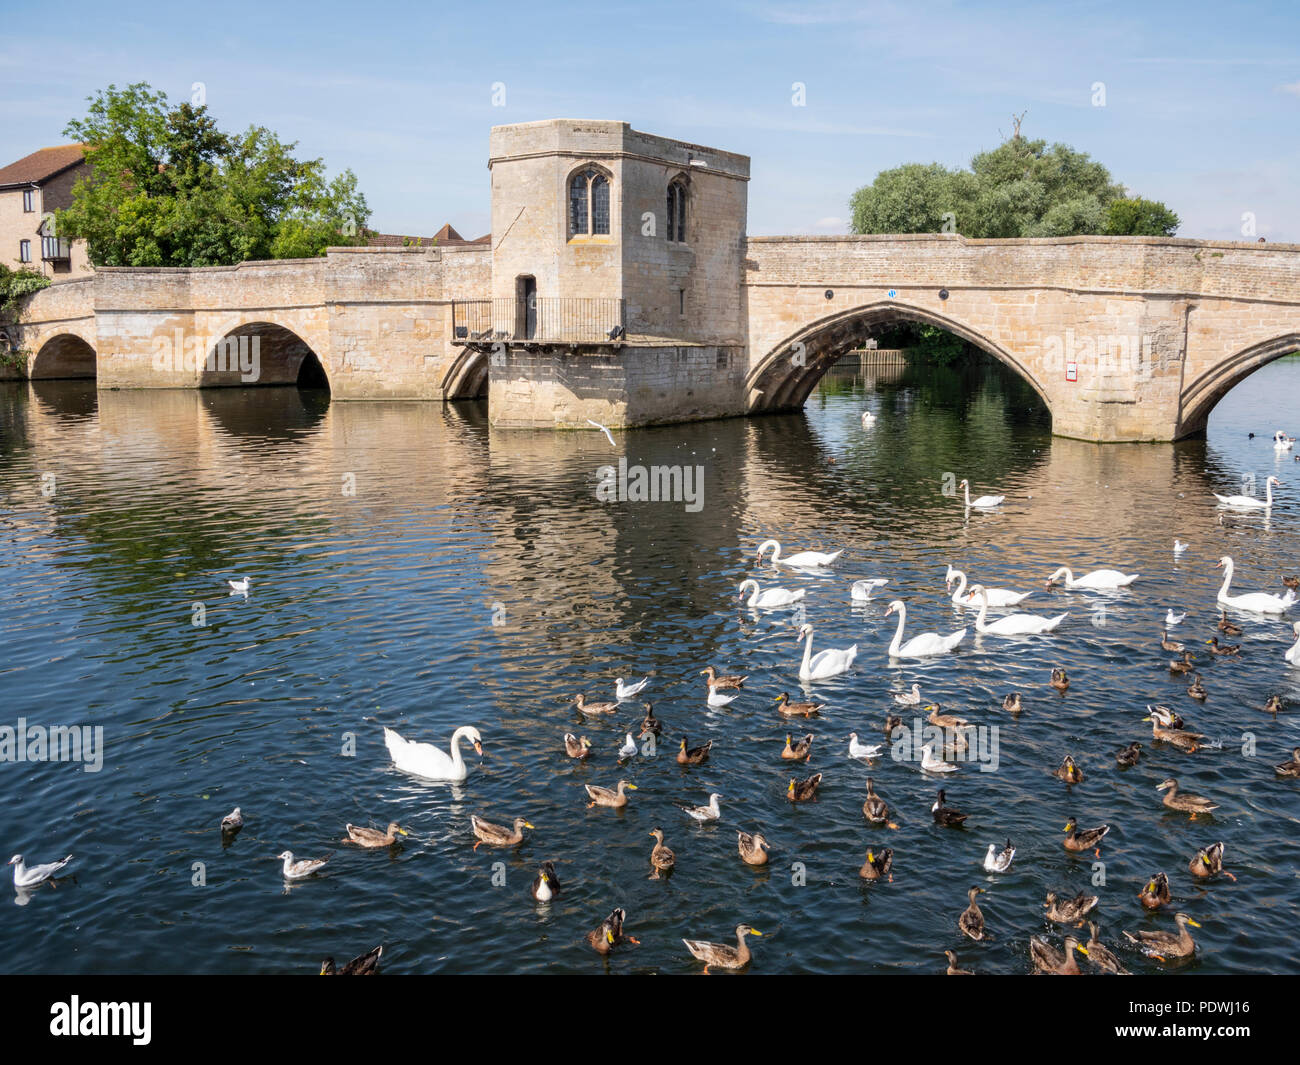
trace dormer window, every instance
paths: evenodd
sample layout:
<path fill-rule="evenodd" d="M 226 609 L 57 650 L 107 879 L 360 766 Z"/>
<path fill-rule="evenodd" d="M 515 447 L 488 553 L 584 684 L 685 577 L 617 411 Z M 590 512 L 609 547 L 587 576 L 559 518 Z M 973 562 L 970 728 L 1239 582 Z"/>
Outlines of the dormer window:
<path fill-rule="evenodd" d="M 686 214 L 687 188 L 684 179 L 677 179 L 669 184 L 667 191 L 667 224 L 666 237 L 669 242 L 682 243 L 686 241 Z"/>
<path fill-rule="evenodd" d="M 610 180 L 607 174 L 592 165 L 572 174 L 569 183 L 569 238 L 610 235 Z"/>

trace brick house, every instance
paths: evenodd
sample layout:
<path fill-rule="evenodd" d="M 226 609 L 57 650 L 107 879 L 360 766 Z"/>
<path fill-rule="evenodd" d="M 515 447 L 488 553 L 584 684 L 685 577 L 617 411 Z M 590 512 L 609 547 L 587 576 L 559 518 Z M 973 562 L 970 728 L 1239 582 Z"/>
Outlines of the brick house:
<path fill-rule="evenodd" d="M 0 263 L 15 269 L 25 267 L 56 279 L 84 276 L 93 272 L 84 241 L 65 241 L 53 233 L 53 211 L 71 206 L 73 186 L 89 171 L 82 144 L 69 144 L 40 149 L 0 169 Z"/>

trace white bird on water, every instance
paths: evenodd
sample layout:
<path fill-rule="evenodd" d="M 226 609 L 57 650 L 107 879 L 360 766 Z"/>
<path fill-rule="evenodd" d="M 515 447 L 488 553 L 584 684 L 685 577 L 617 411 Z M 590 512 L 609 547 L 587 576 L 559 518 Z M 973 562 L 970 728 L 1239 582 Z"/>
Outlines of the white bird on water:
<path fill-rule="evenodd" d="M 1293 631 L 1297 641 L 1284 653 L 1285 660 L 1293 665 L 1300 664 L 1300 622 L 1293 623 Z"/>
<path fill-rule="evenodd" d="M 718 694 L 717 689 L 710 683 L 707 703 L 710 707 L 719 708 L 727 706 L 739 696 L 733 695 L 729 696 Z"/>
<path fill-rule="evenodd" d="M 867 760 L 877 757 L 881 752 L 883 744 L 865 745 L 859 742 L 858 733 L 850 733 L 848 753 L 851 758 L 862 760 Z"/>
<path fill-rule="evenodd" d="M 251 578 L 243 577 L 245 578 L 228 579 L 226 582 L 231 590 L 231 594 L 238 594 L 247 596 L 249 592 L 251 583 Z"/>
<path fill-rule="evenodd" d="M 1262 500 L 1253 495 L 1237 495 L 1225 496 L 1213 493 L 1220 506 L 1235 509 L 1271 509 L 1273 502 L 1273 495 L 1272 490 L 1274 485 L 1281 487 L 1282 483 L 1276 476 L 1270 476 L 1266 481 L 1266 499 Z"/>
<path fill-rule="evenodd" d="M 625 743 L 621 746 L 618 753 L 621 760 L 625 760 L 630 759 L 636 755 L 638 748 L 630 732 L 626 734 Z"/>
<path fill-rule="evenodd" d="M 221 828 L 223 832 L 232 832 L 243 827 L 244 823 L 241 808 L 237 806 L 232 812 L 224 817 L 221 822 Z"/>
<path fill-rule="evenodd" d="M 987 852 L 984 859 L 983 866 L 986 871 L 992 873 L 999 873 L 1006 872 L 1010 867 L 1016 851 L 1008 838 L 1004 847 L 1000 851 L 996 844 L 989 844 Z"/>
<path fill-rule="evenodd" d="M 922 760 L 921 767 L 923 771 L 935 773 L 957 772 L 957 766 L 947 762 L 934 754 L 934 743 L 928 743 L 922 747 Z"/>
<path fill-rule="evenodd" d="M 1173 551 L 1175 555 L 1181 554 L 1183 552 L 1188 548 L 1189 544 L 1182 542 L 1176 538 L 1173 545 Z"/>
<path fill-rule="evenodd" d="M 965 508 L 970 509 L 992 509 L 1002 504 L 1005 500 L 1006 495 L 985 495 L 972 500 L 970 496 L 968 480 L 964 479 L 957 486 L 964 489 Z"/>
<path fill-rule="evenodd" d="M 608 427 L 601 424 L 590 419 L 587 419 L 587 423 L 600 430 L 606 437 L 609 441 L 612 447 L 617 447 L 616 443 Z"/>
<path fill-rule="evenodd" d="M 851 667 L 857 653 L 857 645 L 855 644 L 846 649 L 829 648 L 812 655 L 813 625 L 805 624 L 800 627 L 797 639 L 806 639 L 803 658 L 799 672 L 800 680 L 826 679 L 847 672 Z"/>
<path fill-rule="evenodd" d="M 1234 564 L 1231 556 L 1223 556 L 1216 567 L 1225 569 L 1224 581 L 1217 596 L 1217 601 L 1223 605 L 1259 613 L 1282 614 L 1297 600 L 1294 594 L 1290 589 L 1283 597 L 1260 592 L 1230 595 L 1229 590 L 1234 574 Z"/>
<path fill-rule="evenodd" d="M 758 546 L 757 561 L 762 562 L 767 551 L 772 550 L 772 563 L 799 568 L 813 568 L 832 565 L 843 554 L 843 549 L 830 553 L 811 551 L 802 551 L 786 557 L 781 557 L 781 544 L 773 539 L 768 539 Z"/>
<path fill-rule="evenodd" d="M 752 579 L 747 579 L 738 586 L 739 599 L 745 601 L 746 605 L 753 609 L 775 609 L 791 605 L 805 597 L 806 589 L 793 590 L 777 587 L 762 590 L 757 581 Z M 752 594 L 745 600 L 745 591 L 753 588 Z"/>
<path fill-rule="evenodd" d="M 24 889 L 34 887 L 48 880 L 73 860 L 72 854 L 60 861 L 27 867 L 21 854 L 15 854 L 7 864 L 15 867 L 13 877 L 15 889 Z"/>
<path fill-rule="evenodd" d="M 618 702 L 625 701 L 633 698 L 643 690 L 648 684 L 650 678 L 647 676 L 639 682 L 629 685 L 625 685 L 622 677 L 616 678 L 616 694 Z"/>
<path fill-rule="evenodd" d="M 471 742 L 481 758 L 483 754 L 481 735 L 474 726 L 462 726 L 453 733 L 450 744 L 451 755 L 431 744 L 407 740 L 391 729 L 383 727 L 385 744 L 394 764 L 397 768 L 423 778 L 438 781 L 462 782 L 467 778 L 468 768 L 459 749 L 462 738 Z"/>
<path fill-rule="evenodd" d="M 718 820 L 720 816 L 720 810 L 719 801 L 722 796 L 718 793 L 711 793 L 708 805 L 694 806 L 681 802 L 674 803 L 696 821 L 701 823 Z"/>
<path fill-rule="evenodd" d="M 851 588 L 851 599 L 855 601 L 866 602 L 872 601 L 872 593 L 875 589 L 883 587 L 889 583 L 888 579 L 873 578 L 854 582 Z"/>
<path fill-rule="evenodd" d="M 921 697 L 919 683 L 914 683 L 911 688 L 910 692 L 893 692 L 891 693 L 896 704 L 900 706 L 919 706 L 921 702 Z"/>
<path fill-rule="evenodd" d="M 320 859 L 307 859 L 295 860 L 291 851 L 286 850 L 275 857 L 283 861 L 282 871 L 284 879 L 289 881 L 305 879 L 317 872 L 329 861 L 330 855 Z"/>
<path fill-rule="evenodd" d="M 1165 621 L 1166 629 L 1171 628 L 1181 623 L 1186 618 L 1186 613 L 1175 614 L 1174 610 L 1168 609 Z"/>

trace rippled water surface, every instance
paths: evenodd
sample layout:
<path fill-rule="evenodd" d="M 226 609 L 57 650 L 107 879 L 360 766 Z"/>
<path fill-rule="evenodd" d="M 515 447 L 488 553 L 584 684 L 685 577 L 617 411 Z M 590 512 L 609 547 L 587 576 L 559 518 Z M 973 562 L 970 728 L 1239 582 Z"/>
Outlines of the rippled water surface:
<path fill-rule="evenodd" d="M 977 972 L 1024 972 L 1046 891 L 1096 890 L 1102 934 L 1136 971 L 1155 967 L 1117 946 L 1121 928 L 1173 928 L 1170 915 L 1144 916 L 1133 895 L 1154 870 L 1168 871 L 1180 906 L 1201 922 L 1195 971 L 1291 971 L 1287 937 L 1299 914 L 1297 789 L 1272 771 L 1300 741 L 1300 672 L 1285 664 L 1289 624 L 1245 615 L 1244 659 L 1211 659 L 1219 556 L 1235 557 L 1238 590 L 1280 590 L 1280 575 L 1299 570 L 1300 467 L 1270 447 L 1274 428 L 1294 429 L 1300 365 L 1288 359 L 1261 370 L 1220 404 L 1205 441 L 1108 447 L 1054 438 L 1023 387 L 993 371 L 835 372 L 801 414 L 623 433 L 491 432 L 481 406 L 333 402 L 291 389 L 99 394 L 79 383 L 0 384 L 0 723 L 103 725 L 104 765 L 0 763 L 3 847 L 39 862 L 74 853 L 73 878 L 0 906 L 0 957 L 7 972 L 312 972 L 326 954 L 345 959 L 384 942 L 385 972 L 699 972 L 681 937 L 727 940 L 742 920 L 762 930 L 751 972 L 941 972 L 946 947 Z M 818 647 L 859 645 L 854 671 L 811 690 L 824 703 L 808 772 L 825 774 L 817 802 L 789 804 L 778 692 L 801 697 L 791 611 L 753 616 L 735 601 L 739 581 L 777 577 L 754 551 L 770 535 L 788 548 L 845 548 L 831 575 L 779 571 L 782 585 L 803 588 Z M 845 757 L 850 730 L 879 743 L 891 688 L 915 683 L 946 708 L 999 731 L 996 773 L 965 766 L 941 780 L 968 826 L 939 829 L 928 814 L 938 781 L 887 755 L 870 768 Z M 1070 614 L 1056 634 L 1023 640 L 984 636 L 942 593 L 948 563 L 994 586 L 1034 591 L 1022 610 Z M 463 787 L 424 783 L 391 767 L 380 725 L 441 744 L 462 723 L 481 729 L 487 755 Z M 598 467 L 618 461 L 704 467 L 704 505 L 598 502 Z M 972 628 L 956 655 L 891 666 L 886 600 L 850 603 L 849 581 L 875 575 L 908 602 L 908 633 Z M 571 697 L 611 698 L 615 679 L 646 676 L 666 745 L 620 770 L 615 750 L 643 713 L 638 702 L 597 723 L 578 720 Z M 1169 702 L 1223 746 L 1189 755 L 1151 745 L 1143 705 Z M 1211 494 L 1277 472 L 1285 483 L 1271 513 L 1220 526 Z M 1198 705 L 1168 672 L 1159 629 L 1168 607 L 1188 614 L 1174 635 L 1195 649 L 1210 699 Z M 1141 573 L 1133 590 L 1107 596 L 1043 588 L 1044 577 L 1062 563 Z M 1105 876 L 1061 847 L 1067 816 L 1114 826 L 1102 849 Z M 345 824 L 393 821 L 411 830 L 400 850 L 364 853 L 338 844 Z M 600 960 L 581 939 L 617 904 L 641 944 Z M 471 849 L 470 814 L 537 826 L 516 850 Z M 1221 805 L 1197 823 L 1162 808 L 1156 785 L 1169 775 Z M 707 664 L 751 676 L 734 705 L 710 712 L 698 672 Z M 304 857 L 336 850 L 325 874 L 285 892 L 275 854 L 287 848 Z M 969 514 L 943 490 L 945 474 L 1009 496 L 1000 511 Z M 1234 881 L 1193 882 L 1186 865 L 1199 846 L 1223 839 Z M 622 775 L 639 786 L 625 811 L 587 810 L 583 783 L 614 784 Z M 774 844 L 770 866 L 750 869 L 736 855 L 736 829 L 761 829 Z M 667 882 L 646 879 L 652 827 L 663 826 L 679 865 Z M 977 884 L 993 941 L 964 941 L 955 920 Z M 894 882 L 864 886 L 857 877 L 867 846 L 894 848 Z M 870 827 L 860 811 L 868 772 L 892 808 L 897 830 Z M 564 891 L 553 905 L 537 906 L 527 888 L 542 859 L 554 860 Z M 990 878 L 979 865 L 987 844 L 1011 837 L 1019 850 L 1011 873 Z M 672 802 L 703 802 L 712 789 L 724 794 L 721 823 L 698 828 Z M 709 764 L 683 769 L 670 757 L 680 736 L 714 743 Z M 563 733 L 584 732 L 597 750 L 586 766 L 564 757 Z M 1147 742 L 1138 767 L 1117 771 L 1113 753 L 1132 738 Z M 238 804 L 248 827 L 226 847 L 216 825 Z M 1073 788 L 1050 776 L 1069 752 L 1087 776 Z M 225 578 L 252 576 L 249 598 L 226 595 Z M 1260 709 L 1275 691 L 1292 702 L 1275 720 Z M 1047 685 L 1059 665 L 1074 682 L 1064 697 Z M 1025 697 L 1019 720 L 1000 708 L 1011 689 Z M 858 424 L 864 403 L 879 413 L 871 431 Z"/>

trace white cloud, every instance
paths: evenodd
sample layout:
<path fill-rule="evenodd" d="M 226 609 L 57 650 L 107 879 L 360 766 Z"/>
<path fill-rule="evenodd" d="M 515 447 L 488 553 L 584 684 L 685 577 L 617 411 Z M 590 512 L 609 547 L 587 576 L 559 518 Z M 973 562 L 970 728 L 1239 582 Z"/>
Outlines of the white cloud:
<path fill-rule="evenodd" d="M 1294 95 L 1300 96 L 1300 81 L 1284 84 L 1277 86 L 1277 90 Z"/>

